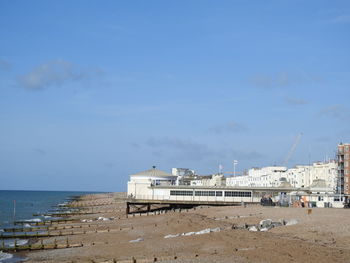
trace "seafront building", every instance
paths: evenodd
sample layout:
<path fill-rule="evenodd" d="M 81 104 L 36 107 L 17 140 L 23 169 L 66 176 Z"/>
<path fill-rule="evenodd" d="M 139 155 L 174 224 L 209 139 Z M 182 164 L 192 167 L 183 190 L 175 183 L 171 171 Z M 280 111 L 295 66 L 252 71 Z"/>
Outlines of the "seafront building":
<path fill-rule="evenodd" d="M 190 181 L 190 185 L 193 186 L 225 186 L 226 184 L 226 179 L 224 175 L 222 174 L 212 174 L 214 175 L 206 176 L 200 176 L 195 179 Z"/>
<path fill-rule="evenodd" d="M 173 168 L 171 174 L 155 168 L 131 175 L 128 184 L 128 194 L 127 211 L 133 206 L 147 206 L 148 211 L 151 205 L 187 206 L 200 205 L 234 205 L 246 203 L 258 203 L 267 198 L 281 205 L 319 207 L 343 207 L 350 204 L 350 144 L 338 144 L 337 160 L 331 160 L 323 162 L 316 162 L 311 165 L 298 165 L 289 169 L 283 166 L 271 166 L 251 169 L 245 174 L 226 178 L 222 173 L 205 176 L 198 176 L 194 170 L 186 168 Z"/>
<path fill-rule="evenodd" d="M 301 188 L 310 187 L 315 180 L 324 180 L 327 188 L 331 189 L 331 192 L 336 192 L 337 188 L 338 174 L 337 163 L 334 159 L 327 162 L 317 162 L 310 165 L 301 165 L 288 169 L 285 167 L 277 167 L 277 166 L 258 168 L 253 168 L 249 170 L 247 175 L 226 178 L 226 185 L 244 187 L 248 186 L 253 187 L 277 187 L 283 184 L 288 184 L 292 187 L 297 188 Z"/>
<path fill-rule="evenodd" d="M 338 193 L 339 193 L 345 196 L 347 202 L 350 198 L 349 199 L 350 193 L 350 144 L 348 143 L 340 143 L 338 146 L 338 151 L 337 155 L 338 161 Z"/>
<path fill-rule="evenodd" d="M 299 188 L 291 186 L 291 184 L 282 180 L 280 186 L 243 186 L 221 185 L 187 185 L 177 184 L 179 181 L 176 176 L 154 168 L 136 174 L 130 175 L 130 180 L 128 183 L 128 193 L 127 212 L 129 213 L 130 207 L 134 206 L 138 209 L 143 206 L 147 206 L 148 212 L 152 205 L 168 205 L 172 207 L 190 206 L 197 205 L 233 205 L 249 203 L 260 203 L 263 198 L 271 198 L 273 202 L 283 205 L 301 206 L 306 204 L 311 207 L 343 207 L 343 199 L 339 198 L 339 195 L 333 193 L 333 189 L 327 186 L 325 180 L 321 179 L 317 179 L 308 187 Z"/>
<path fill-rule="evenodd" d="M 246 186 L 253 187 L 276 187 L 280 186 L 284 179 L 287 168 L 283 167 L 271 166 L 273 167 L 254 168 L 250 169 L 246 175 L 243 175 L 226 178 L 226 186 L 248 187 Z"/>

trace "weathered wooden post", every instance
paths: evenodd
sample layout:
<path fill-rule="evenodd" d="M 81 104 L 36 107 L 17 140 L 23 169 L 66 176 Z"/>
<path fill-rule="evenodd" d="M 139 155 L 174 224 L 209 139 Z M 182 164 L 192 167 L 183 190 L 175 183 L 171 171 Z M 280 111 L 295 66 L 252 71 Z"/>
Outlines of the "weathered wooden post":
<path fill-rule="evenodd" d="M 127 216 L 130 212 L 130 205 L 128 201 L 126 204 L 126 214 Z"/>

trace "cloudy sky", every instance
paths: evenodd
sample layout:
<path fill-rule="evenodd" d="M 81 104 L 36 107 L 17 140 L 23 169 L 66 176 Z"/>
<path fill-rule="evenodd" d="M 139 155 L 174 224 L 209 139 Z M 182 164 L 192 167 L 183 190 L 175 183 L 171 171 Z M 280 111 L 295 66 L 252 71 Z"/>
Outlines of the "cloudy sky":
<path fill-rule="evenodd" d="M 73 190 L 124 191 L 129 174 L 148 169 L 153 165 L 169 172 L 172 167 L 188 167 L 203 175 L 217 172 L 220 163 L 226 171 L 233 171 L 233 160 L 238 160 L 237 171 L 256 166 L 281 165 L 299 134 L 304 133 L 287 166 L 333 158 L 338 142 L 350 142 L 350 2 L 317 0 L 269 1 L 207 1 L 203 0 L 183 1 L 28 1 L 2 0 L 0 7 L 0 189 Z"/>

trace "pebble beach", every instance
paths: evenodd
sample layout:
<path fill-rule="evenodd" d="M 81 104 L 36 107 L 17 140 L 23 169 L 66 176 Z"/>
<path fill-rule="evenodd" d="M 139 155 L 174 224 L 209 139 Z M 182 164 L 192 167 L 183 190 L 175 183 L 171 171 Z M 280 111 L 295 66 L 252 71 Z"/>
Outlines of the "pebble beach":
<path fill-rule="evenodd" d="M 84 208 L 79 215 L 72 215 L 73 221 L 58 225 L 61 229 L 61 235 L 53 237 L 41 238 L 34 242 L 45 244 L 57 244 L 57 248 L 23 252 L 28 262 L 162 262 L 348 262 L 350 257 L 350 226 L 348 222 L 350 210 L 329 208 L 316 208 L 309 210 L 305 208 L 263 207 L 259 205 L 236 206 L 198 207 L 190 209 L 174 210 L 158 210 L 148 213 L 125 214 L 126 204 L 125 193 L 109 193 L 88 195 L 84 196 L 69 205 Z M 249 228 L 249 226 L 258 225 L 261 221 L 268 219 L 272 222 L 282 222 L 278 226 L 259 231 Z M 72 247 L 62 248 L 69 243 Z"/>

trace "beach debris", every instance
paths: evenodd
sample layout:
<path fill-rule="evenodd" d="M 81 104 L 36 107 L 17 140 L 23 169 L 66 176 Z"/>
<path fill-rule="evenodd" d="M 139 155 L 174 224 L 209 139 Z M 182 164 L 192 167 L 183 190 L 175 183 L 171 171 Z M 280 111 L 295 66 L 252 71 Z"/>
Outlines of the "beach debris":
<path fill-rule="evenodd" d="M 286 227 L 287 226 L 298 224 L 298 220 L 296 219 L 289 219 L 291 220 L 286 220 L 285 223 Z"/>
<path fill-rule="evenodd" d="M 230 219 L 245 218 L 250 217 L 262 214 L 263 213 L 257 213 L 253 214 L 243 215 L 227 216 L 219 218 L 215 218 L 213 219 L 217 221 Z"/>
<path fill-rule="evenodd" d="M 259 224 L 255 225 L 251 225 L 248 227 L 247 227 L 249 231 L 255 232 L 260 231 L 260 232 L 264 232 L 268 231 L 273 228 L 283 226 L 287 226 L 294 225 L 298 223 L 298 220 L 296 219 L 285 220 L 281 219 L 280 221 L 275 222 L 270 219 L 264 219 L 259 222 Z M 244 226 L 233 226 L 232 229 L 244 229 Z"/>
<path fill-rule="evenodd" d="M 187 232 L 179 234 L 170 234 L 163 237 L 165 238 L 173 238 L 181 236 L 187 236 L 198 235 L 207 234 L 213 232 L 217 232 L 221 231 L 221 228 L 217 227 L 218 228 L 208 228 L 200 231 L 194 232 Z"/>
<path fill-rule="evenodd" d="M 185 236 L 189 236 L 194 235 L 197 233 L 195 232 L 186 232 L 188 233 L 183 233 L 180 235 Z"/>
<path fill-rule="evenodd" d="M 116 218 L 114 217 L 107 218 L 105 217 L 98 217 L 98 219 L 96 220 L 101 221 L 108 221 L 113 220 Z"/>
<path fill-rule="evenodd" d="M 271 226 L 272 222 L 272 220 L 270 219 L 264 219 L 266 220 L 261 220 L 259 224 L 260 228 L 266 228 L 270 226 Z"/>
<path fill-rule="evenodd" d="M 248 228 L 249 231 L 256 232 L 258 231 L 258 228 L 256 226 L 252 226 Z"/>
<path fill-rule="evenodd" d="M 139 242 L 144 241 L 144 239 L 140 237 L 141 238 L 138 238 L 134 240 L 130 240 L 129 243 L 135 243 Z"/>
<path fill-rule="evenodd" d="M 164 236 L 164 238 L 174 238 L 179 236 L 182 234 L 173 234 L 175 235 L 172 234 Z"/>

